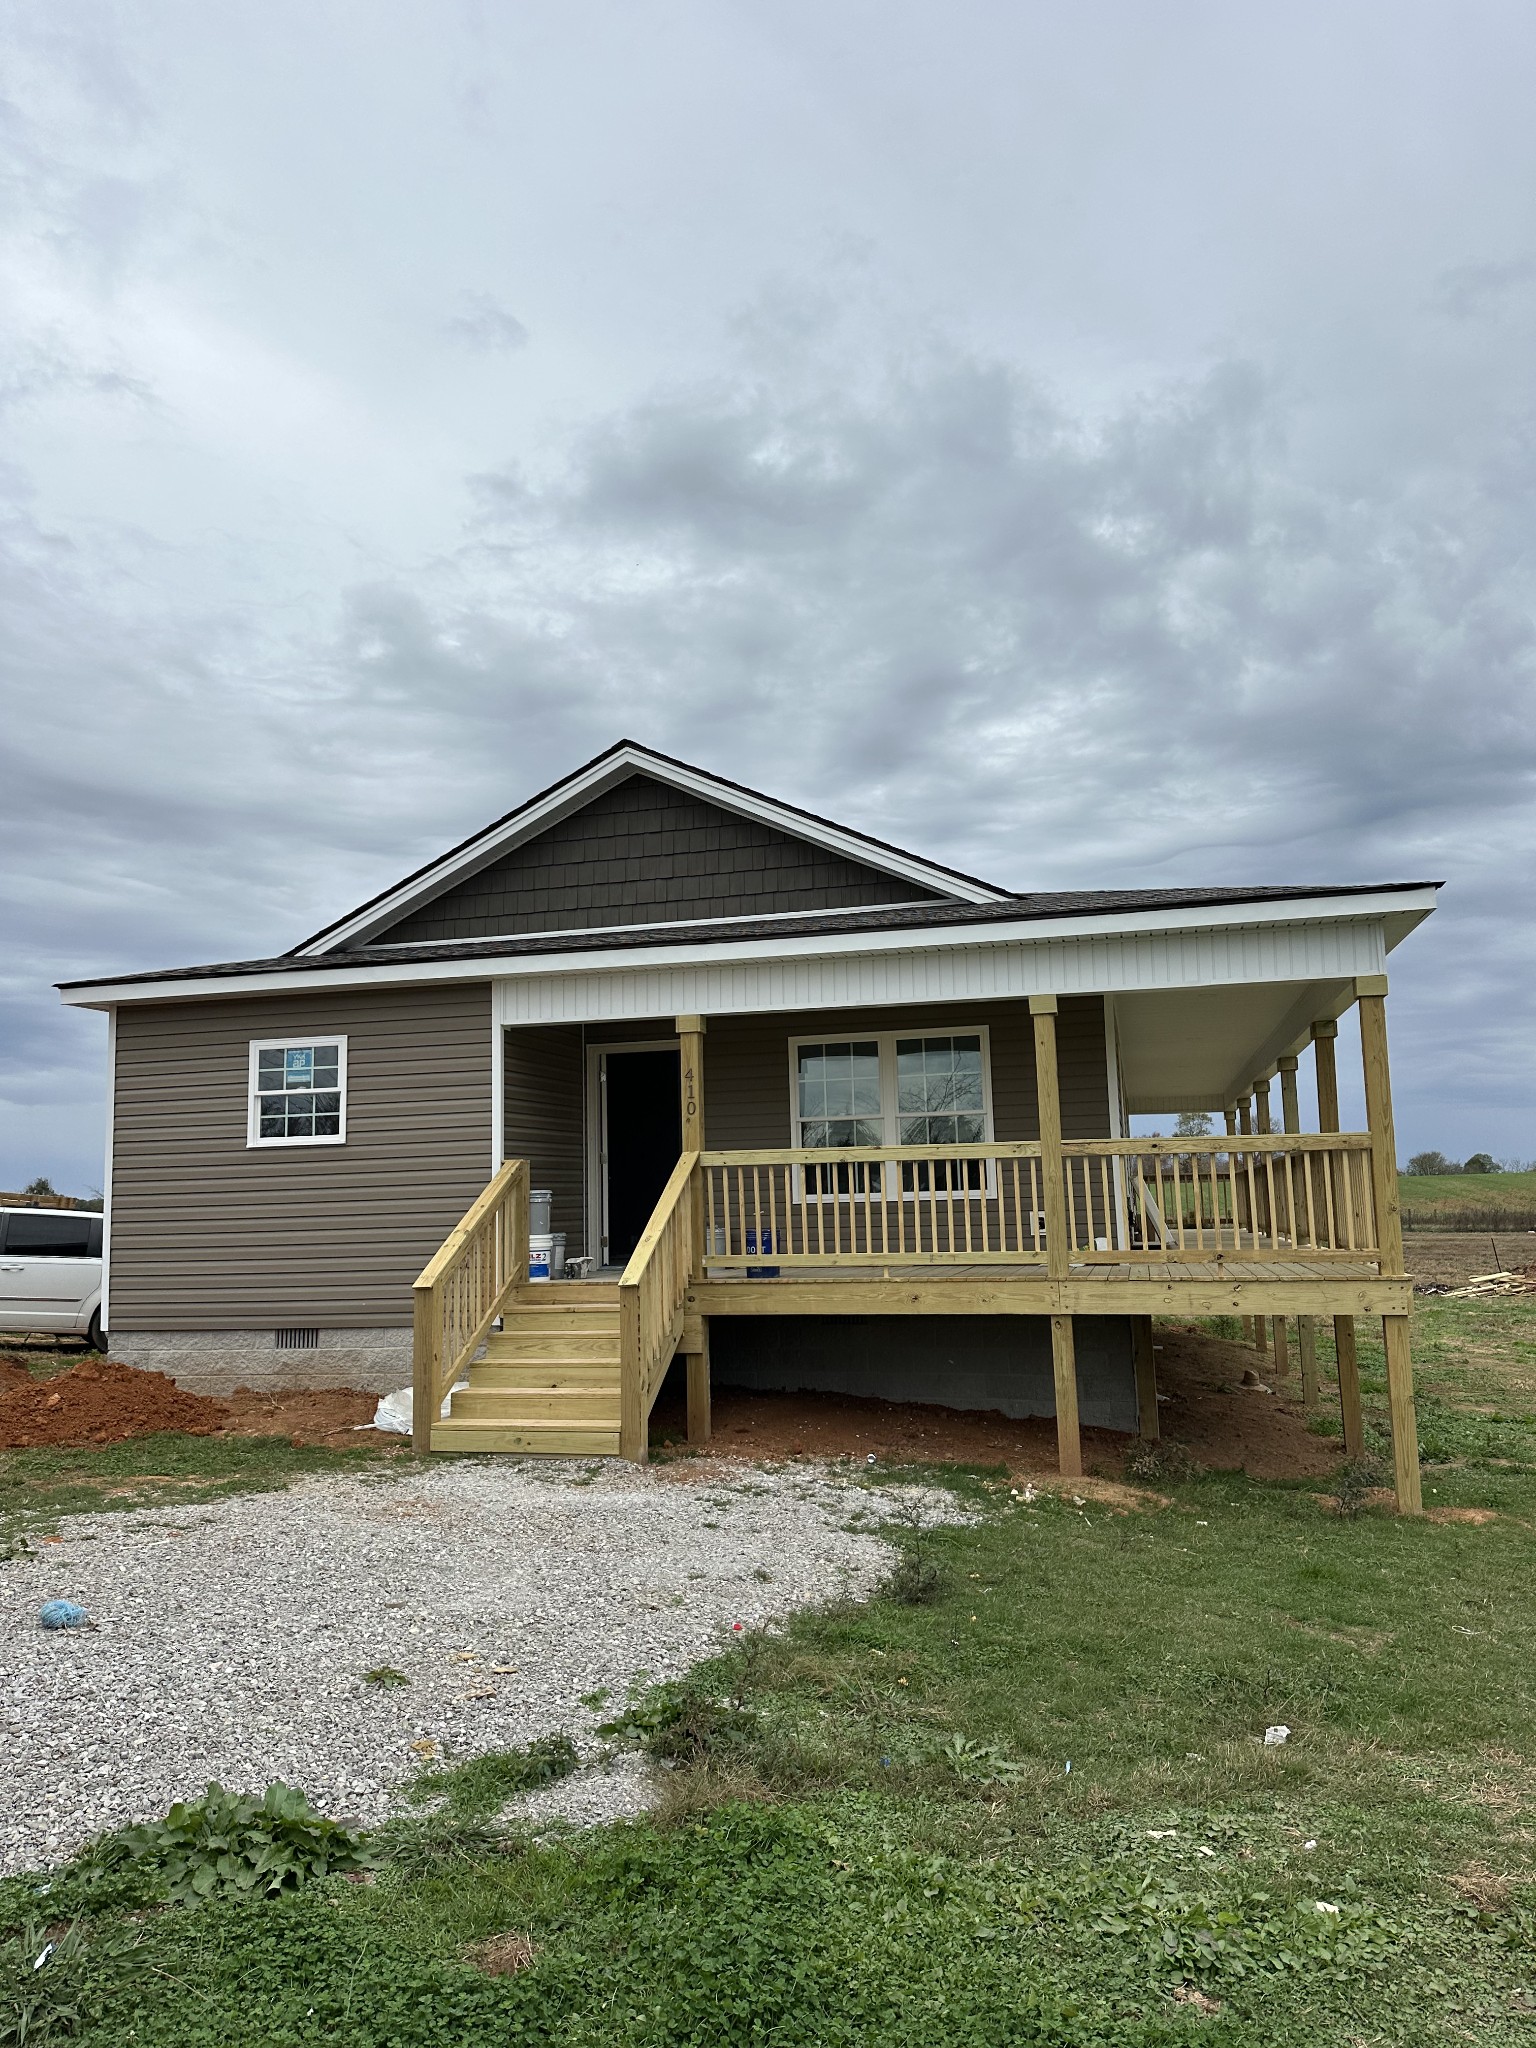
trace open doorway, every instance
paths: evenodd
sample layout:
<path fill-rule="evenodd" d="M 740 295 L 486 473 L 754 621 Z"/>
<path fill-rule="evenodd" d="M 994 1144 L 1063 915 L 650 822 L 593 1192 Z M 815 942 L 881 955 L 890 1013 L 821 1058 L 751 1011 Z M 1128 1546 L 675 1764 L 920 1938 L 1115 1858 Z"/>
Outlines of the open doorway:
<path fill-rule="evenodd" d="M 681 1154 L 680 1056 L 676 1046 L 596 1048 L 598 1107 L 598 1181 L 601 1203 L 602 1264 L 609 1267 L 626 1265 Z"/>

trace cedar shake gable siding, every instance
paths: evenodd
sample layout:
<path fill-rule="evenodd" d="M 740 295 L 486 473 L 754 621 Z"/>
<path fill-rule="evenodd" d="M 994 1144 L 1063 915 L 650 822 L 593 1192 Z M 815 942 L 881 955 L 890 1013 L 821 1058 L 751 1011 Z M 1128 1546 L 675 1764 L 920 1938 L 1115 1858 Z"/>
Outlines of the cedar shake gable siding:
<path fill-rule="evenodd" d="M 491 999 L 483 983 L 124 1006 L 118 1013 L 115 1076 L 110 1315 L 113 1333 L 254 1330 L 288 1327 L 404 1329 L 412 1322 L 411 1284 L 488 1181 L 491 1149 Z M 247 1148 L 249 1042 L 338 1034 L 348 1037 L 346 1143 Z"/>
<path fill-rule="evenodd" d="M 945 901 L 938 894 L 637 774 L 373 937 L 373 944 L 477 939 L 514 934 Z"/>

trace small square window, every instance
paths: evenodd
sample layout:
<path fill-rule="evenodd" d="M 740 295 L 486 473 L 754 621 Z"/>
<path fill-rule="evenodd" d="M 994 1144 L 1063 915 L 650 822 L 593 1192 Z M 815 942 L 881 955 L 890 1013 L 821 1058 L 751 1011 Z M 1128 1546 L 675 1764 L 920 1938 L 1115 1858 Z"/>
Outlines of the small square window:
<path fill-rule="evenodd" d="M 345 1142 L 346 1039 L 335 1037 L 317 1040 L 253 1042 L 251 1046 L 248 1146 L 264 1146 Z"/>

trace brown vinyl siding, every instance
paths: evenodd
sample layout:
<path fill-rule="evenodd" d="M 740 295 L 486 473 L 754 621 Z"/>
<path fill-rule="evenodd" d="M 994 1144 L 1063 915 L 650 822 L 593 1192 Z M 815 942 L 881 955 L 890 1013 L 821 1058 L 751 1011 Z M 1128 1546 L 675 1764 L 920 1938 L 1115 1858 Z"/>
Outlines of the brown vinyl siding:
<path fill-rule="evenodd" d="M 778 1148 L 792 1144 L 789 1040 L 821 1034 L 838 1040 L 887 1032 L 945 1032 L 982 1024 L 989 1028 L 994 1135 L 1002 1142 L 1039 1138 L 1032 1021 L 1024 1000 L 888 1008 L 869 1011 L 781 1013 L 710 1019 L 704 1044 L 705 1143 L 712 1149 Z M 1110 1136 L 1103 998 L 1096 996 L 1062 998 L 1057 1021 L 1058 1060 L 1064 1136 L 1082 1138 Z"/>
<path fill-rule="evenodd" d="M 582 1027 L 575 1025 L 519 1027 L 505 1032 L 505 1157 L 530 1161 L 532 1185 L 552 1190 L 551 1229 L 566 1234 L 568 1257 L 581 1254 L 584 1240 L 584 1067 Z"/>
<path fill-rule="evenodd" d="M 927 890 L 637 774 L 374 937 L 374 943 L 448 941 L 558 930 L 852 908 L 945 900 Z"/>
<path fill-rule="evenodd" d="M 491 1147 L 491 1015 L 489 986 L 475 985 L 229 999 L 124 1008 L 118 1012 L 114 1117 L 110 1321 L 114 1332 L 244 1329 L 294 1326 L 396 1328 L 411 1323 L 411 1283 L 489 1179 Z M 338 1035 L 349 1039 L 345 1144 L 247 1148 L 249 1041 Z"/>

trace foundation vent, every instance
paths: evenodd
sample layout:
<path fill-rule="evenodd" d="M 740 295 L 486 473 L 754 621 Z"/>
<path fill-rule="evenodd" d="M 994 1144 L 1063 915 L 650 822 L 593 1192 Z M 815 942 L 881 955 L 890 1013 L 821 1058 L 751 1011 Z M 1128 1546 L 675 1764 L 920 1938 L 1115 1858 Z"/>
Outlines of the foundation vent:
<path fill-rule="evenodd" d="M 274 1331 L 274 1346 L 279 1351 L 313 1350 L 319 1347 L 319 1328 L 287 1328 Z"/>

